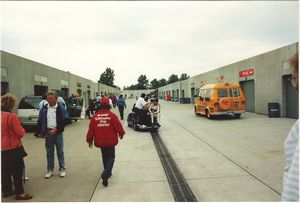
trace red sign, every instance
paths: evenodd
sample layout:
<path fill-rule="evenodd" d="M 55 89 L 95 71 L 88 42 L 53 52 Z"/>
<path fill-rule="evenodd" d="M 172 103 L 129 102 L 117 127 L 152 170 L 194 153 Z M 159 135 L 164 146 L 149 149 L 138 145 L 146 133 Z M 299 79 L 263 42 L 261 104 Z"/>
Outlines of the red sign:
<path fill-rule="evenodd" d="M 239 72 L 239 76 L 242 77 L 250 76 L 254 74 L 254 69 L 250 69 L 242 71 Z"/>

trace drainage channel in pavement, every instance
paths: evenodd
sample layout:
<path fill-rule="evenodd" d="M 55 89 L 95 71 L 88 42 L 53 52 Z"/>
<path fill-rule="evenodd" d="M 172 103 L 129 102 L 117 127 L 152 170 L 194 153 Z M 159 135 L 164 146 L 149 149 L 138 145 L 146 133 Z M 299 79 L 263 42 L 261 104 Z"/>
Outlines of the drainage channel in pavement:
<path fill-rule="evenodd" d="M 157 131 L 152 131 L 151 134 L 154 143 L 162 164 L 165 172 L 172 192 L 175 200 L 177 202 L 197 202 L 197 200 L 179 169 L 176 163 L 169 152 L 159 135 Z"/>

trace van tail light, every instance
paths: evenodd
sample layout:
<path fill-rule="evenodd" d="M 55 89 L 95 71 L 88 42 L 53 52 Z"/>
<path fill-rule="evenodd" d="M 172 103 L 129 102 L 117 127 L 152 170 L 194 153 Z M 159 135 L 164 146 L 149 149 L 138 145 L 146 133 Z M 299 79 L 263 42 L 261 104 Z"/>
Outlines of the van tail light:
<path fill-rule="evenodd" d="M 241 104 L 246 104 L 246 101 L 241 101 Z"/>

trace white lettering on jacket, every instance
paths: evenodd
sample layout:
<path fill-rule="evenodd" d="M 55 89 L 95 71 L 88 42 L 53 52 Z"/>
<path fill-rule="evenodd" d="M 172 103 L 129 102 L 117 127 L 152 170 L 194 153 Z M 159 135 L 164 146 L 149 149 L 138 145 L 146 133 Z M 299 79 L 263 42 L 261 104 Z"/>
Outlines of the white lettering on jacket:
<path fill-rule="evenodd" d="M 107 114 L 99 114 L 101 115 L 97 115 L 99 116 L 95 118 L 96 121 L 100 121 L 99 122 L 97 125 L 97 127 L 105 127 L 110 126 L 110 122 L 108 122 L 112 119 L 110 117 L 106 117 L 109 115 Z"/>

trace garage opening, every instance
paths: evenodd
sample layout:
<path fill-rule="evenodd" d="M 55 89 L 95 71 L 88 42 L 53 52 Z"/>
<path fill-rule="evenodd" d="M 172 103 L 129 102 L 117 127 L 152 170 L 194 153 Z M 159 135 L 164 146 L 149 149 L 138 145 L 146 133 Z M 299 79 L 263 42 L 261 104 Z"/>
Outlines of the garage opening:
<path fill-rule="evenodd" d="M 243 91 L 245 97 L 246 103 L 246 111 L 251 112 L 255 112 L 255 85 L 254 80 L 250 80 L 246 81 L 242 81 L 241 80 L 240 85 Z"/>
<path fill-rule="evenodd" d="M 1 82 L 1 96 L 4 95 L 9 92 L 9 83 L 7 82 Z"/>
<path fill-rule="evenodd" d="M 289 86 L 288 79 L 292 76 L 290 75 L 286 75 L 284 76 L 283 77 L 283 87 L 284 89 L 283 94 L 283 98 L 285 98 L 286 116 L 286 117 L 298 119 L 299 115 L 299 99 L 297 94 L 294 88 L 290 85 Z"/>
<path fill-rule="evenodd" d="M 42 96 L 47 94 L 48 90 L 48 86 L 34 85 L 34 96 Z"/>

